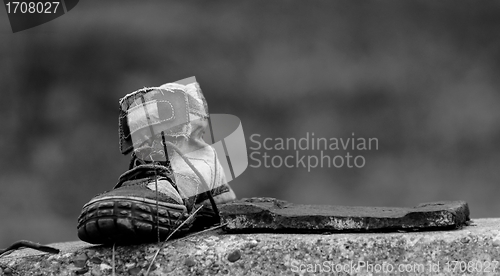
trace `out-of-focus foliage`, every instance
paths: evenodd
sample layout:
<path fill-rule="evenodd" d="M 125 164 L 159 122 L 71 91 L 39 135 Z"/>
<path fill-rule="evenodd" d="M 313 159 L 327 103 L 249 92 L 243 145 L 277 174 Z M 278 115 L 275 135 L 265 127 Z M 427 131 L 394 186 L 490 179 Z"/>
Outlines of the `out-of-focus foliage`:
<path fill-rule="evenodd" d="M 309 174 L 305 168 L 250 168 L 231 184 L 239 197 L 272 196 L 299 203 L 322 204 L 411 206 L 426 201 L 463 199 L 469 202 L 473 217 L 499 216 L 500 172 L 500 7 L 499 1 L 304 1 L 114 2 L 82 1 L 69 13 L 44 25 L 15 34 L 11 33 L 5 11 L 0 11 L 0 166 L 0 218 L 0 247 L 21 238 L 47 242 L 76 239 L 76 220 L 82 205 L 96 194 L 113 187 L 119 175 L 127 168 L 129 158 L 118 153 L 118 98 L 139 88 L 196 76 L 208 100 L 210 112 L 235 114 L 240 118 L 247 138 L 256 133 L 262 137 L 302 137 L 314 131 L 316 137 L 377 137 L 380 149 L 358 153 L 366 157 L 366 166 L 360 169 L 315 168 Z M 295 152 L 269 152 L 283 156 Z"/>

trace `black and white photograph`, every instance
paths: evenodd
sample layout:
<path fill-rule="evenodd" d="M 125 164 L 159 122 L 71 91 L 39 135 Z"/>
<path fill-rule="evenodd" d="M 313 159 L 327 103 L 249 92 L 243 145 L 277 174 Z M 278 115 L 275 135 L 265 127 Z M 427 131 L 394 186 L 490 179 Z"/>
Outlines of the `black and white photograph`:
<path fill-rule="evenodd" d="M 0 275 L 444 275 L 500 275 L 500 1 L 394 1 L 259 0 L 243 1 L 81 1 L 75 0 L 39 1 L 5 0 L 0 17 Z"/>

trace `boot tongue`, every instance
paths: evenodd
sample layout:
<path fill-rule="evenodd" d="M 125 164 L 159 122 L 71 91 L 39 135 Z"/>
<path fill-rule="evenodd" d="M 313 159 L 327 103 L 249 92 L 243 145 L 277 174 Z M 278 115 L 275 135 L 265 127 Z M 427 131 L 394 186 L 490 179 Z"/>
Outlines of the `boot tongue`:
<path fill-rule="evenodd" d="M 150 145 L 146 144 L 141 145 L 141 146 L 134 149 L 135 154 L 137 158 L 147 163 L 158 162 L 159 162 L 163 163 L 168 161 L 168 158 L 166 157 L 164 148 L 159 141 L 154 140 Z"/>

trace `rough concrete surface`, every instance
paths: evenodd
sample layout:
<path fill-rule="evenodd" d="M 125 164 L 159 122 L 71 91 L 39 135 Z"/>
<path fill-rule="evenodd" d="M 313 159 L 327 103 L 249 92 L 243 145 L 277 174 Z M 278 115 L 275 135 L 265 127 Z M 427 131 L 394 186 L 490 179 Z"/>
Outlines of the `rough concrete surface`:
<path fill-rule="evenodd" d="M 420 232 L 328 234 L 226 234 L 219 230 L 168 242 L 163 246 L 154 262 L 150 275 L 500 275 L 500 218 L 492 219 L 473 219 L 470 225 L 457 230 Z M 27 249 L 20 250 L 0 259 L 0 275 L 112 275 L 112 246 L 95 246 L 81 242 L 69 242 L 50 245 L 62 250 L 58 255 L 43 254 Z M 133 246 L 116 246 L 114 266 L 117 275 L 144 275 L 160 244 L 146 244 Z"/>
<path fill-rule="evenodd" d="M 411 208 L 393 207 L 374 207 L 352 206 L 322 205 L 303 205 L 295 204 L 273 198 L 248 198 L 235 201 L 221 206 L 220 211 L 221 217 L 226 224 L 225 231 L 235 233 L 263 232 L 278 233 L 276 232 L 292 233 L 355 232 L 388 232 L 400 230 L 409 231 L 455 229 L 461 227 L 469 221 L 469 211 L 468 204 L 463 201 L 449 201 L 426 203 Z"/>

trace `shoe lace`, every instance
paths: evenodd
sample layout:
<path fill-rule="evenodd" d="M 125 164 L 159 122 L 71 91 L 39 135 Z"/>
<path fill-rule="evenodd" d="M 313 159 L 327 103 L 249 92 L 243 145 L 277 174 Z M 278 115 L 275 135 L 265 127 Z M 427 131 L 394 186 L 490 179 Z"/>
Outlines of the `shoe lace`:
<path fill-rule="evenodd" d="M 149 162 L 139 159 L 133 152 L 132 157 L 132 162 L 130 163 L 129 170 L 124 173 L 119 177 L 119 182 L 115 185 L 114 189 L 118 188 L 124 185 L 129 185 L 136 180 L 147 178 L 162 177 L 167 178 L 172 185 L 177 189 L 170 166 L 168 163 L 155 161 L 156 162 Z"/>
<path fill-rule="evenodd" d="M 162 143 L 164 150 L 166 161 L 147 161 L 137 157 L 136 153 L 132 153 L 132 157 L 129 166 L 129 170 L 120 176 L 118 183 L 115 185 L 114 189 L 121 187 L 123 185 L 129 185 L 135 183 L 135 182 L 145 178 L 155 179 L 155 184 L 157 185 L 156 179 L 157 181 L 158 176 L 167 178 L 171 185 L 179 192 L 173 176 L 173 172 L 169 159 L 168 161 L 167 146 L 168 146 L 175 151 L 192 170 L 200 180 L 205 189 L 213 211 L 215 214 L 217 220 L 220 221 L 220 216 L 219 211 L 212 194 L 210 187 L 200 172 L 184 154 L 180 150 L 176 145 L 171 142 L 165 140 L 165 135 L 163 131 L 161 133 Z M 188 213 L 192 213 L 195 208 L 196 196 L 192 204 L 185 204 L 193 207 Z M 156 187 L 156 191 L 158 191 L 158 187 Z"/>
<path fill-rule="evenodd" d="M 0 249 L 0 258 L 18 249 L 23 248 L 29 248 L 37 250 L 43 252 L 45 252 L 53 254 L 57 254 L 61 251 L 60 250 L 56 248 L 44 245 L 30 241 L 25 240 L 22 240 L 15 242 L 11 245 L 8 247 L 4 249 Z"/>

